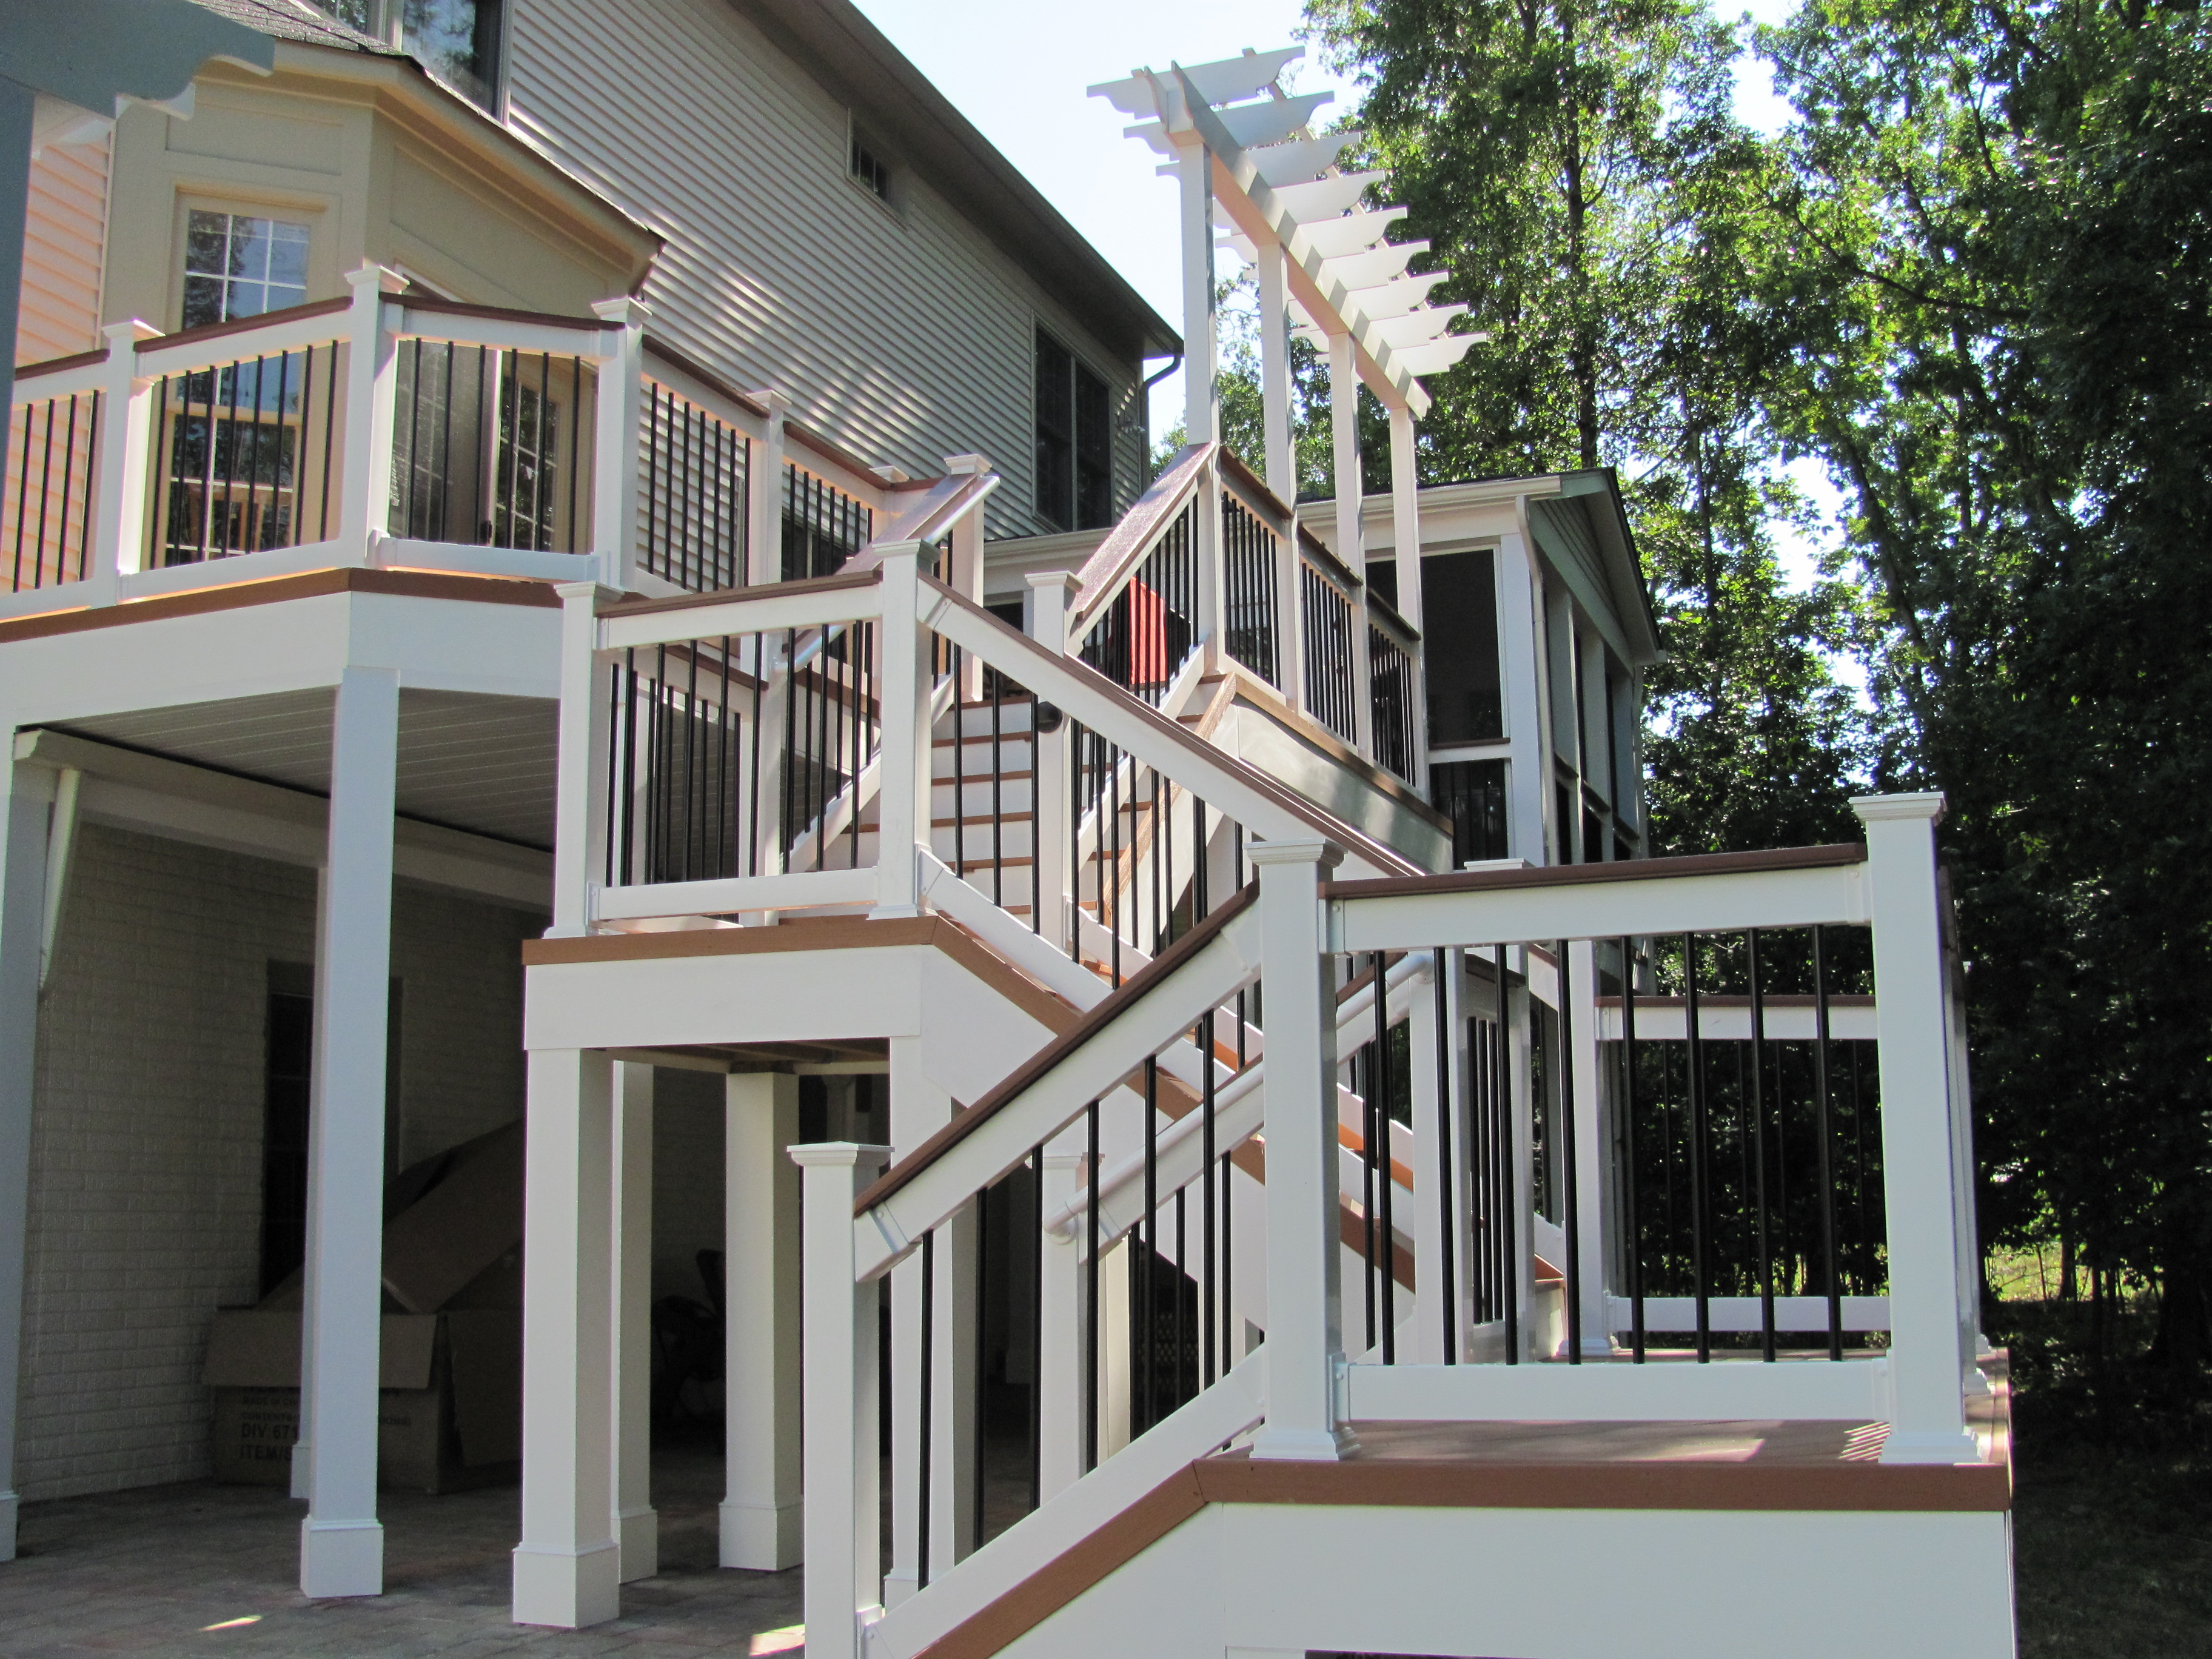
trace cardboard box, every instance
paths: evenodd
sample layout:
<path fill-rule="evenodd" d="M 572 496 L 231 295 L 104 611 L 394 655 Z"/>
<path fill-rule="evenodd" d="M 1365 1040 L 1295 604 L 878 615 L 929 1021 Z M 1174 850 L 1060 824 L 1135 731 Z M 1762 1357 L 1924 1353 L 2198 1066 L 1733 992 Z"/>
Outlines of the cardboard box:
<path fill-rule="evenodd" d="M 520 1457 L 521 1364 L 520 1265 L 522 1133 L 517 1123 L 439 1156 L 440 1170 L 419 1192 L 386 1225 L 384 1271 L 386 1301 L 410 1310 L 383 1315 L 380 1346 L 379 1480 L 386 1487 L 438 1492 L 513 1478 Z M 298 1438 L 301 1343 L 301 1297 L 296 1276 L 254 1308 L 218 1310 L 211 1328 L 203 1379 L 214 1393 L 214 1474 L 222 1481 L 289 1486 L 293 1446 Z"/>

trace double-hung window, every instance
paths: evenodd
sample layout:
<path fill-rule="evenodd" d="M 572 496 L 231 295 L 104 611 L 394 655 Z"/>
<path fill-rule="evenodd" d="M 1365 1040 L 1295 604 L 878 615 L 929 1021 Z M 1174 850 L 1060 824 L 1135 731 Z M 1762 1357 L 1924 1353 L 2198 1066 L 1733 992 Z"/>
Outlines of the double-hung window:
<path fill-rule="evenodd" d="M 1036 422 L 1037 512 L 1045 520 L 1061 531 L 1106 527 L 1112 520 L 1112 432 L 1110 396 L 1106 381 L 1041 329 L 1036 334 Z"/>

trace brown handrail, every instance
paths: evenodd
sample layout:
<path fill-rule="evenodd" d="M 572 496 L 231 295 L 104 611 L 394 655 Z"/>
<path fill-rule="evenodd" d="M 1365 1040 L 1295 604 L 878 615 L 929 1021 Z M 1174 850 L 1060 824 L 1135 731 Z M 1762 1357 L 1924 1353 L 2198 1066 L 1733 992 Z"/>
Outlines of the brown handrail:
<path fill-rule="evenodd" d="M 1257 882 L 1248 884 L 1083 1016 L 1076 1024 L 1038 1051 L 973 1105 L 959 1113 L 867 1188 L 854 1200 L 854 1214 L 860 1217 L 889 1199 L 1097 1035 L 1130 1007 L 1149 995 L 1257 901 Z"/>
<path fill-rule="evenodd" d="M 106 362 L 109 355 L 108 349 L 103 348 L 17 367 L 14 371 L 15 382 L 20 386 L 25 380 L 42 375 L 57 374 Z"/>
<path fill-rule="evenodd" d="M 1325 899 L 1420 896 L 1833 867 L 1863 863 L 1868 856 L 1863 843 L 1849 843 L 1561 866 L 1331 882 L 1322 886 Z"/>
<path fill-rule="evenodd" d="M 1344 590 L 1344 597 L 1355 601 L 1364 585 L 1360 578 L 1302 523 L 1298 528 L 1298 539 L 1301 550 L 1324 576 L 1334 581 Z"/>
<path fill-rule="evenodd" d="M 182 344 L 190 344 L 322 315 L 337 315 L 350 309 L 351 299 L 348 296 L 313 302 L 153 337 L 136 342 L 135 350 L 141 355 Z"/>
<path fill-rule="evenodd" d="M 1218 445 L 1202 444 L 1188 447 L 1153 483 L 1111 531 L 1078 573 L 1078 599 L 1067 615 L 1071 633 L 1115 593 L 1128 575 L 1135 571 L 1181 504 L 1185 491 L 1209 455 L 1218 452 Z"/>
<path fill-rule="evenodd" d="M 763 421 L 768 417 L 768 410 L 702 363 L 649 333 L 643 337 L 642 349 L 647 356 L 655 356 L 716 394 Z"/>
<path fill-rule="evenodd" d="M 1368 605 L 1370 620 L 1381 623 L 1386 633 L 1395 637 L 1399 644 L 1408 646 L 1418 645 L 1422 637 L 1419 630 L 1413 627 L 1393 605 L 1370 587 L 1368 593 Z"/>

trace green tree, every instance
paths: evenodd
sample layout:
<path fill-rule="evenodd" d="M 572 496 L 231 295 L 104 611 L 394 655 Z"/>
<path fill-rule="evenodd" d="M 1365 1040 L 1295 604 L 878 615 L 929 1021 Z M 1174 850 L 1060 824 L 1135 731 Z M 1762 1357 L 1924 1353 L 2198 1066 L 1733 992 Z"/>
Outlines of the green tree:
<path fill-rule="evenodd" d="M 2212 837 L 2195 800 L 2212 767 L 2212 580 L 2202 553 L 2212 520 L 2203 459 L 2212 436 L 2206 212 L 2212 172 L 2212 39 L 2196 9 L 2130 3 L 2068 8 L 1817 0 L 1760 40 L 1799 115 L 1781 150 L 1763 287 L 1802 337 L 1769 403 L 1785 431 L 1824 458 L 1853 496 L 1850 543 L 1875 582 L 1887 635 L 1878 677 L 1896 695 L 1916 774 L 1952 798 L 1948 842 L 1964 913 L 1984 1167 L 1984 1237 L 2066 1240 L 2095 1268 L 2160 1284 L 2162 1349 L 2185 1376 L 2199 1372 L 2212 1345 L 2203 1262 L 2212 1241 Z"/>

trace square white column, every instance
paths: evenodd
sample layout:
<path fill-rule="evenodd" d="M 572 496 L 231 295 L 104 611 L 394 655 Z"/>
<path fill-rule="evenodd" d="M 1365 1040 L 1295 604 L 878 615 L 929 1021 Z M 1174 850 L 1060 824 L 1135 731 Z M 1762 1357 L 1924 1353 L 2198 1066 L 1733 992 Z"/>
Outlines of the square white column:
<path fill-rule="evenodd" d="M 17 1502 L 15 1477 L 23 1286 L 32 1121 L 35 1080 L 35 1040 L 52 775 L 45 770 L 14 764 L 12 721 L 0 731 L 12 750 L 0 759 L 0 790 L 6 793 L 0 823 L 5 839 L 0 877 L 0 1561 L 15 1559 Z"/>
<path fill-rule="evenodd" d="M 601 1051 L 538 1050 L 529 1054 L 526 1176 L 522 1538 L 514 1554 L 513 1616 L 516 1622 L 574 1628 L 612 1620 L 619 1612 L 619 1556 L 611 1532 L 613 1203 L 608 1152 L 613 1128 L 612 1062 Z"/>
<path fill-rule="evenodd" d="M 348 665 L 337 688 L 326 854 L 318 927 L 305 1277 L 302 1392 L 309 1510 L 302 1524 L 301 1589 L 308 1596 L 374 1595 L 382 1592 L 382 1534 L 376 1516 L 383 1188 L 385 1162 L 393 820 L 399 678 L 395 669 Z"/>
<path fill-rule="evenodd" d="M 623 1061 L 615 1066 L 613 1094 L 612 1188 L 616 1209 L 613 1222 L 613 1351 L 611 1430 L 614 1438 L 612 1532 L 620 1551 L 620 1580 L 626 1583 L 654 1576 L 658 1571 L 658 1517 L 650 1499 L 651 1441 L 653 1066 Z"/>
<path fill-rule="evenodd" d="M 720 1561 L 724 1567 L 774 1571 L 798 1565 L 802 1558 L 800 1402 L 802 1388 L 799 1169 L 787 1154 L 798 1138 L 799 1079 L 781 1073 L 732 1073 L 726 1084 L 726 1495 L 720 1511 Z"/>

